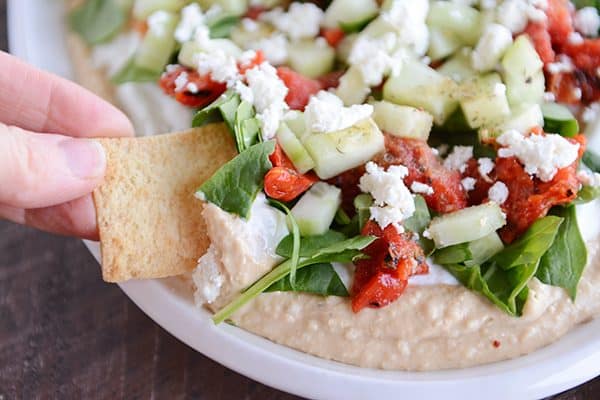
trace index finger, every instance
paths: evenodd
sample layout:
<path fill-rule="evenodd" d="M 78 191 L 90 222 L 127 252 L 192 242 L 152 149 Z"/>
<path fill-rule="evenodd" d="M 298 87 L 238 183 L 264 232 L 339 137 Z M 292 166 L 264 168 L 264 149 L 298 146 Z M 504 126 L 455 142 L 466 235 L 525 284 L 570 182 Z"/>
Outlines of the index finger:
<path fill-rule="evenodd" d="M 132 136 L 134 132 L 131 122 L 120 110 L 87 90 L 67 80 L 33 67 L 4 52 L 0 52 L 0 122 L 36 132 L 54 133 L 78 137 L 101 137 Z"/>

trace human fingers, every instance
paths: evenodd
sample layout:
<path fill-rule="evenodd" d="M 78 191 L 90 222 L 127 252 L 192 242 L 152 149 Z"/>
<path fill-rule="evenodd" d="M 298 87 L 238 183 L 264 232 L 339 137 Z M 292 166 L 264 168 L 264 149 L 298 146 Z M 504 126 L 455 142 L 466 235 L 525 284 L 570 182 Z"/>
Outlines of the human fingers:
<path fill-rule="evenodd" d="M 130 121 L 120 110 L 87 90 L 67 80 L 33 67 L 4 52 L 0 52 L 0 63 L 2 70 L 0 77 L 0 123 L 17 126 L 30 131 L 62 134 L 77 137 L 100 137 L 133 136 L 134 132 Z"/>

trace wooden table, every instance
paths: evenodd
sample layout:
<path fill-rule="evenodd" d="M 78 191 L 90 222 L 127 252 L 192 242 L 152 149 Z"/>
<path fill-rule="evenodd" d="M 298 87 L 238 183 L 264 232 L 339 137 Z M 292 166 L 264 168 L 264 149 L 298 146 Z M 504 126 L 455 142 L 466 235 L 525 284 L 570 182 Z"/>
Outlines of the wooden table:
<path fill-rule="evenodd" d="M 244 399 L 277 400 L 297 398 L 252 381 L 223 367 L 182 344 L 147 317 L 115 285 L 103 284 L 97 263 L 79 240 L 53 236 L 9 223 L 0 221 L 0 400 L 46 398 L 94 398 L 122 399 L 147 398 Z M 553 399 L 591 399 L 600 397 L 600 377 L 593 381 L 558 396 Z M 5 25 L 6 2 L 0 0 L 0 49 L 7 49 Z"/>

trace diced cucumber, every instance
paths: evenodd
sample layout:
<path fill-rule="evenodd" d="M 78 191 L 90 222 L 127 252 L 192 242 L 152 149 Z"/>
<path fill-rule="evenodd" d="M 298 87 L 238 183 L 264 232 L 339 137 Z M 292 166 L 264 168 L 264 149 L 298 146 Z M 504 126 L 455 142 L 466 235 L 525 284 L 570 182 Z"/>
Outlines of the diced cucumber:
<path fill-rule="evenodd" d="M 433 116 L 427 112 L 423 110 L 408 106 L 402 106 L 385 101 L 373 102 L 374 111 L 373 118 L 381 130 L 395 136 L 402 137 L 413 138 L 427 141 L 433 124 Z"/>
<path fill-rule="evenodd" d="M 196 41 L 189 41 L 182 44 L 181 48 L 178 55 L 178 61 L 183 65 L 193 68 L 198 68 L 198 63 L 197 56 L 202 53 L 209 51 L 209 49 L 204 48 Z M 211 41 L 212 45 L 230 55 L 237 58 L 243 52 L 234 42 L 228 39 L 213 39 Z"/>
<path fill-rule="evenodd" d="M 439 264 L 449 264 L 464 263 L 468 266 L 475 265 L 479 265 L 488 260 L 504 248 L 503 242 L 495 231 L 488 235 L 476 240 L 469 242 L 446 247 L 438 250 L 434 254 L 434 261 Z"/>
<path fill-rule="evenodd" d="M 545 89 L 545 82 L 543 72 L 543 63 L 533 45 L 527 35 L 520 35 L 506 52 L 501 61 L 504 81 L 507 86 L 507 93 L 508 99 L 511 105 L 515 105 L 527 103 L 541 103 Z"/>
<path fill-rule="evenodd" d="M 456 34 L 465 45 L 471 46 L 476 44 L 481 34 L 482 27 L 481 20 L 481 13 L 477 10 L 467 5 L 459 4 L 455 2 L 441 1 L 434 1 L 431 4 L 427 20 L 427 24 L 431 27 L 435 27 L 445 29 Z"/>
<path fill-rule="evenodd" d="M 291 210 L 291 212 L 297 223 L 302 236 L 320 235 L 325 233 L 329 228 L 341 203 L 341 189 L 323 182 L 317 182 L 304 194 Z"/>
<path fill-rule="evenodd" d="M 544 131 L 550 133 L 557 133 L 566 137 L 573 137 L 579 133 L 579 124 L 569 109 L 565 106 L 554 103 L 543 103 L 541 107 L 544 123 Z"/>
<path fill-rule="evenodd" d="M 288 47 L 288 62 L 291 68 L 305 76 L 312 78 L 316 78 L 329 72 L 333 69 L 335 58 L 335 50 L 326 43 L 320 40 L 309 40 L 293 43 Z"/>
<path fill-rule="evenodd" d="M 248 11 L 249 2 L 248 0 L 200 0 L 198 1 L 204 10 L 206 10 L 213 6 L 219 6 L 224 13 L 240 16 Z"/>
<path fill-rule="evenodd" d="M 336 55 L 339 60 L 347 64 L 351 52 L 357 38 L 358 38 L 358 34 L 349 34 L 351 35 L 346 35 L 338 45 L 336 49 Z"/>
<path fill-rule="evenodd" d="M 362 74 L 358 68 L 352 65 L 341 78 L 338 86 L 336 89 L 335 94 L 343 101 L 346 106 L 363 103 L 370 91 L 370 89 L 364 81 Z"/>
<path fill-rule="evenodd" d="M 478 43 L 472 53 L 472 64 L 474 69 L 480 72 L 485 72 L 495 70 L 501 59 L 513 42 L 513 38 L 511 33 L 507 28 L 499 24 L 493 23 L 486 26 Z"/>
<path fill-rule="evenodd" d="M 133 15 L 135 19 L 140 20 L 144 20 L 150 16 L 153 13 L 160 10 L 171 12 L 177 12 L 189 2 L 186 0 L 135 0 L 133 7 Z"/>
<path fill-rule="evenodd" d="M 495 73 L 490 74 L 469 79 L 461 84 L 461 97 L 460 104 L 466 119 L 470 127 L 475 128 L 491 124 L 510 114 L 510 110 L 506 95 L 506 87 L 502 82 L 499 75 Z"/>
<path fill-rule="evenodd" d="M 462 41 L 452 32 L 446 29 L 431 27 L 429 31 L 430 35 L 429 40 L 429 46 L 427 54 L 433 62 L 446 58 L 463 46 Z"/>
<path fill-rule="evenodd" d="M 384 150 L 384 136 L 372 119 L 368 118 L 346 129 L 337 132 L 309 134 L 303 143 L 308 152 L 316 164 L 314 169 L 321 179 L 329 179 L 345 171 L 361 165 L 365 163 L 378 153 Z"/>
<path fill-rule="evenodd" d="M 458 103 L 453 96 L 457 89 L 457 84 L 451 79 L 443 75 L 426 65 L 414 60 L 406 61 L 399 74 L 388 79 L 383 88 L 383 98 L 397 104 L 406 105 L 424 109 L 432 114 L 436 123 L 442 125 L 446 119 L 457 107 Z"/>
<path fill-rule="evenodd" d="M 359 230 L 362 231 L 362 229 L 370 217 L 370 208 L 373 203 L 373 199 L 371 195 L 366 193 L 362 193 L 355 197 L 353 204 L 355 208 L 357 214 Z"/>
<path fill-rule="evenodd" d="M 455 54 L 440 66 L 437 70 L 440 73 L 451 78 L 457 82 L 460 82 L 470 77 L 477 75 L 479 73 L 473 69 L 471 61 L 471 51 L 466 48 Z"/>
<path fill-rule="evenodd" d="M 365 21 L 377 15 L 379 10 L 378 3 L 374 0 L 333 0 L 326 10 L 323 25 L 330 28 L 338 27 L 342 24 L 353 24 L 361 21 Z"/>
<path fill-rule="evenodd" d="M 148 19 L 155 19 L 150 25 L 150 27 L 138 49 L 134 61 L 136 66 L 146 70 L 161 73 L 166 65 L 175 49 L 176 43 L 174 36 L 174 32 L 179 20 L 177 14 L 158 11 L 159 14 L 153 14 Z"/>
<path fill-rule="evenodd" d="M 493 202 L 489 202 L 481 205 L 470 207 L 434 218 L 431 223 L 428 229 L 429 234 L 434 241 L 437 248 L 441 248 L 461 243 L 473 241 L 484 237 L 495 231 L 506 224 L 505 216 L 499 205 Z"/>
<path fill-rule="evenodd" d="M 276 134 L 277 138 L 277 141 L 285 153 L 290 159 L 298 171 L 302 174 L 314 168 L 314 162 L 300 141 L 285 123 L 281 123 Z"/>
<path fill-rule="evenodd" d="M 284 121 L 288 127 L 296 136 L 300 141 L 304 141 L 304 140 L 311 132 L 307 129 L 306 120 L 304 113 L 300 111 L 294 110 L 290 110 L 286 115 Z"/>
<path fill-rule="evenodd" d="M 381 16 L 379 16 L 366 26 L 360 35 L 366 35 L 370 37 L 380 37 L 389 32 L 397 32 L 398 28 L 387 19 L 386 19 Z"/>
<path fill-rule="evenodd" d="M 249 49 L 255 43 L 272 35 L 274 28 L 268 24 L 260 21 L 255 21 L 251 23 L 254 29 L 247 29 L 244 23 L 239 24 L 232 29 L 230 35 L 231 40 L 240 47 L 244 49 Z"/>
<path fill-rule="evenodd" d="M 531 104 L 517 107 L 514 111 L 511 111 L 511 115 L 499 122 L 491 125 L 480 128 L 479 133 L 480 140 L 484 142 L 490 139 L 495 138 L 508 130 L 516 130 L 522 133 L 528 132 L 531 128 L 543 125 L 544 121 L 541 108 L 538 104 Z"/>

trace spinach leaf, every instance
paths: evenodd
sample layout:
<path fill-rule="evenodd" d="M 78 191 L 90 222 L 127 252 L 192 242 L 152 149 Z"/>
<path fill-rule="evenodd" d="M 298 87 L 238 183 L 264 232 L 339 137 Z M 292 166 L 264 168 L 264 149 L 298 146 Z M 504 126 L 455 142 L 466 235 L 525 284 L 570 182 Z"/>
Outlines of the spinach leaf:
<path fill-rule="evenodd" d="M 527 284 L 534 275 L 537 268 L 537 264 L 525 264 L 506 270 L 502 269 L 494 262 L 489 262 L 482 265 L 476 265 L 468 266 L 461 264 L 452 264 L 443 266 L 466 287 L 485 296 L 497 306 L 509 314 L 515 316 L 520 316 L 524 305 L 528 296 L 528 291 Z"/>
<path fill-rule="evenodd" d="M 192 125 L 194 127 L 199 127 L 209 123 L 220 121 L 220 120 L 224 120 L 228 127 L 230 132 L 234 133 L 235 119 L 236 113 L 241 101 L 239 96 L 234 90 L 229 90 L 212 103 L 196 113 L 193 120 Z"/>
<path fill-rule="evenodd" d="M 577 194 L 577 198 L 572 202 L 568 205 L 578 205 L 588 203 L 597 199 L 600 197 L 600 186 L 596 186 L 584 185 Z"/>
<path fill-rule="evenodd" d="M 504 248 L 501 252 L 494 256 L 492 260 L 496 262 L 498 266 L 505 270 L 525 264 L 537 264 L 542 256 L 552 244 L 563 221 L 563 218 L 556 216 L 546 216 L 533 223 L 524 235 L 510 245 Z"/>
<path fill-rule="evenodd" d="M 314 254 L 319 250 L 327 247 L 335 243 L 342 241 L 347 238 L 342 233 L 332 230 L 328 230 L 327 232 L 321 235 L 307 236 L 301 238 L 299 255 L 302 257 L 308 257 Z M 283 238 L 276 249 L 276 254 L 289 259 L 292 255 L 293 245 L 293 235 L 290 234 Z"/>
<path fill-rule="evenodd" d="M 466 242 L 435 250 L 433 254 L 433 258 L 435 263 L 442 265 L 458 264 L 462 264 L 473 259 L 473 256 L 470 250 L 468 241 Z"/>
<path fill-rule="evenodd" d="M 160 77 L 160 73 L 143 68 L 136 65 L 135 61 L 135 57 L 132 57 L 124 67 L 111 78 L 111 81 L 116 84 L 121 84 L 129 82 L 153 82 L 157 81 Z"/>
<path fill-rule="evenodd" d="M 266 292 L 281 291 L 292 291 L 310 293 L 326 296 L 333 295 L 331 296 L 348 297 L 348 292 L 335 270 L 330 263 L 320 263 L 311 265 L 297 272 L 296 281 L 295 285 L 291 284 L 290 276 L 285 277 L 274 283 L 264 291 Z"/>
<path fill-rule="evenodd" d="M 555 239 L 552 245 L 547 251 L 542 258 L 536 276 L 541 281 L 549 285 L 561 287 L 566 289 L 572 299 L 575 300 L 577 290 L 577 286 L 587 262 L 587 251 L 578 226 L 576 215 L 576 209 L 573 205 L 568 207 L 556 207 L 551 210 L 553 214 L 563 218 L 564 220 L 559 229 Z"/>
<path fill-rule="evenodd" d="M 591 150 L 587 149 L 584 153 L 582 159 L 583 163 L 593 171 L 593 172 L 600 173 L 600 155 L 599 155 Z"/>
<path fill-rule="evenodd" d="M 422 234 L 429 225 L 431 221 L 431 216 L 424 198 L 419 195 L 414 196 L 415 210 L 414 214 L 403 222 L 403 226 L 410 231 L 419 234 L 419 243 L 426 255 L 430 255 L 435 250 L 435 246 L 432 240 L 425 238 Z"/>
<path fill-rule="evenodd" d="M 210 36 L 212 39 L 221 38 L 228 38 L 230 35 L 233 28 L 239 23 L 240 19 L 239 17 L 231 15 L 221 15 L 213 20 L 208 22 L 208 27 L 210 32 Z"/>
<path fill-rule="evenodd" d="M 73 10 L 69 16 L 69 20 L 71 28 L 80 35 L 89 44 L 93 45 L 107 41 L 117 34 L 123 27 L 127 19 L 126 11 L 114 0 L 87 0 L 85 3 Z"/>
<path fill-rule="evenodd" d="M 299 272 L 303 268 L 316 264 L 332 262 L 347 262 L 355 260 L 362 255 L 361 250 L 378 238 L 371 236 L 357 236 L 352 238 L 337 242 L 323 248 L 317 249 L 314 253 L 307 257 L 302 258 L 297 268 Z M 228 318 L 241 307 L 264 291 L 276 282 L 289 275 L 292 261 L 289 259 L 280 264 L 256 282 L 240 295 L 214 315 L 212 319 L 215 324 L 221 323 Z M 247 151 L 241 154 L 247 154 Z"/>
<path fill-rule="evenodd" d="M 200 198 L 204 199 L 218 206 L 225 211 L 238 215 L 247 220 L 252 205 L 258 192 L 262 189 L 265 175 L 272 166 L 268 156 L 275 150 L 275 141 L 269 141 L 254 145 L 221 167 L 211 178 L 201 185 L 196 194 Z"/>

